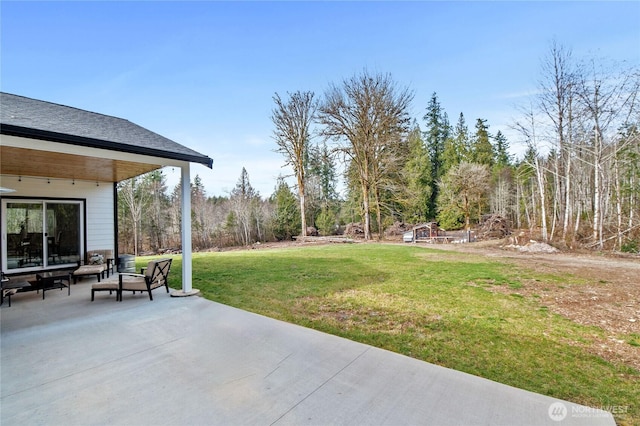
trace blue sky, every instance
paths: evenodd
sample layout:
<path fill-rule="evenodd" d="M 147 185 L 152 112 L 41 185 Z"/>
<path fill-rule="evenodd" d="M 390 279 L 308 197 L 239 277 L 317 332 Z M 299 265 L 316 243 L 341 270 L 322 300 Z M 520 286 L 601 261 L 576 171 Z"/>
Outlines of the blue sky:
<path fill-rule="evenodd" d="M 275 153 L 270 116 L 275 91 L 281 95 L 298 90 L 312 90 L 319 98 L 329 86 L 363 71 L 389 73 L 398 84 L 415 92 L 412 114 L 420 125 L 431 94 L 435 92 L 453 124 L 462 111 L 471 130 L 477 118 L 487 119 L 491 133 L 505 132 L 516 155 L 523 150 L 510 126 L 518 115 L 517 105 L 528 104 L 528 95 L 535 92 L 540 75 L 540 63 L 553 39 L 572 49 L 574 58 L 599 57 L 640 65 L 640 2 L 300 2 L 126 1 L 14 2 L 0 1 L 1 39 L 0 87 L 3 91 L 125 118 L 215 159 L 213 170 L 193 165 L 192 175 L 199 174 L 209 195 L 226 195 L 235 185 L 244 166 L 252 184 L 265 198 L 273 192 L 277 175 L 289 173 L 280 154 Z M 167 170 L 170 185 L 178 181 L 177 173 Z"/>

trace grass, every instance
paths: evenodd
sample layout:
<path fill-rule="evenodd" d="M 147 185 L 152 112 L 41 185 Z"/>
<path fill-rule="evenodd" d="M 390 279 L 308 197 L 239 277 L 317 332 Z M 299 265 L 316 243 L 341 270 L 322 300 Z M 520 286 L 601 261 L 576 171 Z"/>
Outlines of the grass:
<path fill-rule="evenodd" d="M 465 254 L 432 250 L 409 245 L 357 244 L 198 254 L 193 255 L 193 287 L 201 290 L 205 298 L 243 309 L 305 326 L 531 391 L 595 407 L 626 407 L 615 417 L 620 424 L 640 424 L 640 372 L 624 365 L 611 363 L 587 351 L 595 338 L 603 336 L 602 329 L 579 325 L 552 313 L 535 299 L 514 294 L 524 280 L 534 279 L 552 286 L 579 285 L 581 281 L 572 277 L 537 274 L 497 260 L 489 260 Z M 180 287 L 180 261 L 178 256 L 172 270 L 171 286 Z M 515 290 L 513 295 L 491 292 L 488 288 L 496 285 Z M 640 345 L 638 335 L 628 336 L 628 345 Z"/>

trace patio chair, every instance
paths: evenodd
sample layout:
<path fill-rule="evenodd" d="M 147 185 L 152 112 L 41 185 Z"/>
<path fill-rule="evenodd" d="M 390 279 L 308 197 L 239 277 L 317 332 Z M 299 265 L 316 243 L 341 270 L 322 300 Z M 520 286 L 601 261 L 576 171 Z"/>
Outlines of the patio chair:
<path fill-rule="evenodd" d="M 150 300 L 153 300 L 152 290 L 164 286 L 169 294 L 168 277 L 170 271 L 172 259 L 167 259 L 153 260 L 148 263 L 147 267 L 142 269 L 141 274 L 123 273 L 119 273 L 118 292 L 117 299 L 122 302 L 122 291 L 132 291 L 135 295 L 135 291 L 148 292 Z"/>
<path fill-rule="evenodd" d="M 94 250 L 87 253 L 85 260 L 78 263 L 78 268 L 72 273 L 74 282 L 75 285 L 79 277 L 95 275 L 98 282 L 106 275 L 109 279 L 109 273 L 113 271 L 114 258 L 113 257 L 113 250 Z"/>

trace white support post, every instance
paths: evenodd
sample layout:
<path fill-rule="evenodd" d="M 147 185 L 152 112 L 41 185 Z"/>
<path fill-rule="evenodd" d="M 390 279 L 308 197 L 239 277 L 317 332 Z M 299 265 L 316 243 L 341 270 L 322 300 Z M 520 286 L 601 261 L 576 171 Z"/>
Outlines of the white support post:
<path fill-rule="evenodd" d="M 200 291 L 192 289 L 192 250 L 191 227 L 191 202 L 190 179 L 190 164 L 188 163 L 181 167 L 181 188 L 182 192 L 181 197 L 181 229 L 182 251 L 182 291 L 173 292 L 172 296 L 176 297 L 196 295 Z"/>

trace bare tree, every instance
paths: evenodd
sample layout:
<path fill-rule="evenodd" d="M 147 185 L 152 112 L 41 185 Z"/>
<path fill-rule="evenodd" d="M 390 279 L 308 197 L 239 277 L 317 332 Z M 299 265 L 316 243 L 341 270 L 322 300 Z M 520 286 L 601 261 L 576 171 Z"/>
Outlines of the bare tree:
<path fill-rule="evenodd" d="M 149 193 L 149 204 L 143 221 L 143 232 L 148 232 L 150 248 L 155 251 L 160 248 L 166 247 L 165 243 L 167 238 L 167 224 L 168 220 L 167 209 L 169 203 L 166 193 L 166 180 L 161 170 L 157 170 L 147 173 L 142 177 L 146 191 Z"/>
<path fill-rule="evenodd" d="M 229 199 L 230 209 L 230 220 L 228 217 L 229 224 L 235 233 L 237 241 L 244 245 L 250 245 L 254 240 L 254 238 L 260 239 L 261 235 L 261 225 L 260 198 L 259 193 L 250 185 L 249 176 L 244 166 L 235 188 L 231 191 Z"/>
<path fill-rule="evenodd" d="M 589 246 L 603 249 L 605 242 L 616 239 L 614 246 L 622 247 L 623 235 L 632 228 L 633 206 L 637 191 L 627 189 L 633 186 L 634 178 L 634 131 L 640 122 L 638 96 L 640 85 L 640 74 L 636 68 L 613 62 L 593 59 L 574 65 L 569 51 L 554 42 L 542 63 L 542 77 L 535 109 L 525 110 L 523 123 L 516 126 L 523 135 L 533 155 L 525 158 L 535 172 L 539 199 L 531 198 L 531 218 L 541 213 L 536 221 L 541 223 L 543 237 L 555 238 L 555 228 L 561 225 L 563 241 L 568 243 L 573 221 L 572 242 L 590 242 Z M 523 195 L 525 187 L 520 185 L 518 194 Z M 629 224 L 628 229 L 624 229 L 625 222 Z M 547 223 L 551 229 L 547 233 Z"/>
<path fill-rule="evenodd" d="M 314 100 L 314 93 L 297 91 L 289 96 L 288 101 L 284 102 L 277 93 L 273 97 L 276 107 L 272 112 L 272 120 L 275 126 L 274 138 L 278 146 L 277 152 L 282 153 L 285 157 L 286 164 L 291 166 L 296 177 L 300 206 L 302 236 L 306 236 L 307 232 L 305 208 L 305 195 L 306 173 L 309 152 L 310 126 L 318 104 Z"/>
<path fill-rule="evenodd" d="M 540 85 L 539 106 L 549 120 L 552 128 L 550 139 L 551 144 L 554 148 L 552 152 L 553 162 L 554 191 L 551 235 L 553 236 L 557 219 L 562 218 L 562 239 L 566 240 L 571 210 L 571 172 L 572 146 L 571 142 L 572 134 L 573 107 L 576 75 L 572 65 L 571 51 L 560 45 L 554 40 L 551 45 L 548 55 L 542 61 L 542 78 Z"/>
<path fill-rule="evenodd" d="M 140 242 L 141 226 L 142 213 L 149 202 L 149 197 L 148 192 L 141 187 L 142 178 L 138 177 L 134 177 L 118 184 L 119 201 L 123 202 L 130 217 L 132 228 L 134 251 L 134 255 L 137 256 Z"/>
<path fill-rule="evenodd" d="M 513 204 L 512 171 L 510 168 L 504 168 L 496 171 L 495 173 L 493 189 L 490 199 L 490 208 L 492 213 L 501 215 L 509 218 L 510 210 Z"/>
<path fill-rule="evenodd" d="M 515 127 L 522 135 L 532 157 L 527 160 L 533 168 L 535 172 L 540 202 L 540 213 L 542 237 L 544 241 L 548 241 L 547 212 L 547 205 L 545 185 L 545 170 L 541 160 L 539 152 L 538 121 L 532 107 L 526 113 L 526 122 L 522 123 L 516 123 Z M 532 206 L 535 206 L 535 200 L 532 192 Z M 535 214 L 535 207 L 532 209 Z"/>
<path fill-rule="evenodd" d="M 615 71 L 604 68 L 593 58 L 583 68 L 578 81 L 577 97 L 590 123 L 592 143 L 591 147 L 593 164 L 593 240 L 599 248 L 603 248 L 603 232 L 606 195 L 610 188 L 606 184 L 605 174 L 607 162 L 617 154 L 622 147 L 613 145 L 613 140 L 619 128 L 628 125 L 633 114 L 637 112 L 639 85 L 638 71 L 626 69 Z"/>
<path fill-rule="evenodd" d="M 334 139 L 338 144 L 336 149 L 344 154 L 356 169 L 362 197 L 364 222 L 364 236 L 366 240 L 371 239 L 370 206 L 370 199 L 378 200 L 380 178 L 384 162 L 381 156 L 386 155 L 388 148 L 396 142 L 399 136 L 408 131 L 409 121 L 408 110 L 414 95 L 407 89 L 398 89 L 389 74 L 379 74 L 372 76 L 365 72 L 343 81 L 342 88 L 332 84 L 326 93 L 324 101 L 318 110 L 318 121 L 323 125 L 322 134 L 326 137 Z M 380 234 L 382 233 L 380 216 L 378 216 Z"/>
<path fill-rule="evenodd" d="M 196 175 L 190 189 L 191 189 L 192 221 L 192 237 L 193 243 L 196 249 L 204 249 L 211 246 L 211 238 L 214 226 L 211 222 L 212 217 L 203 182 L 199 175 Z"/>

